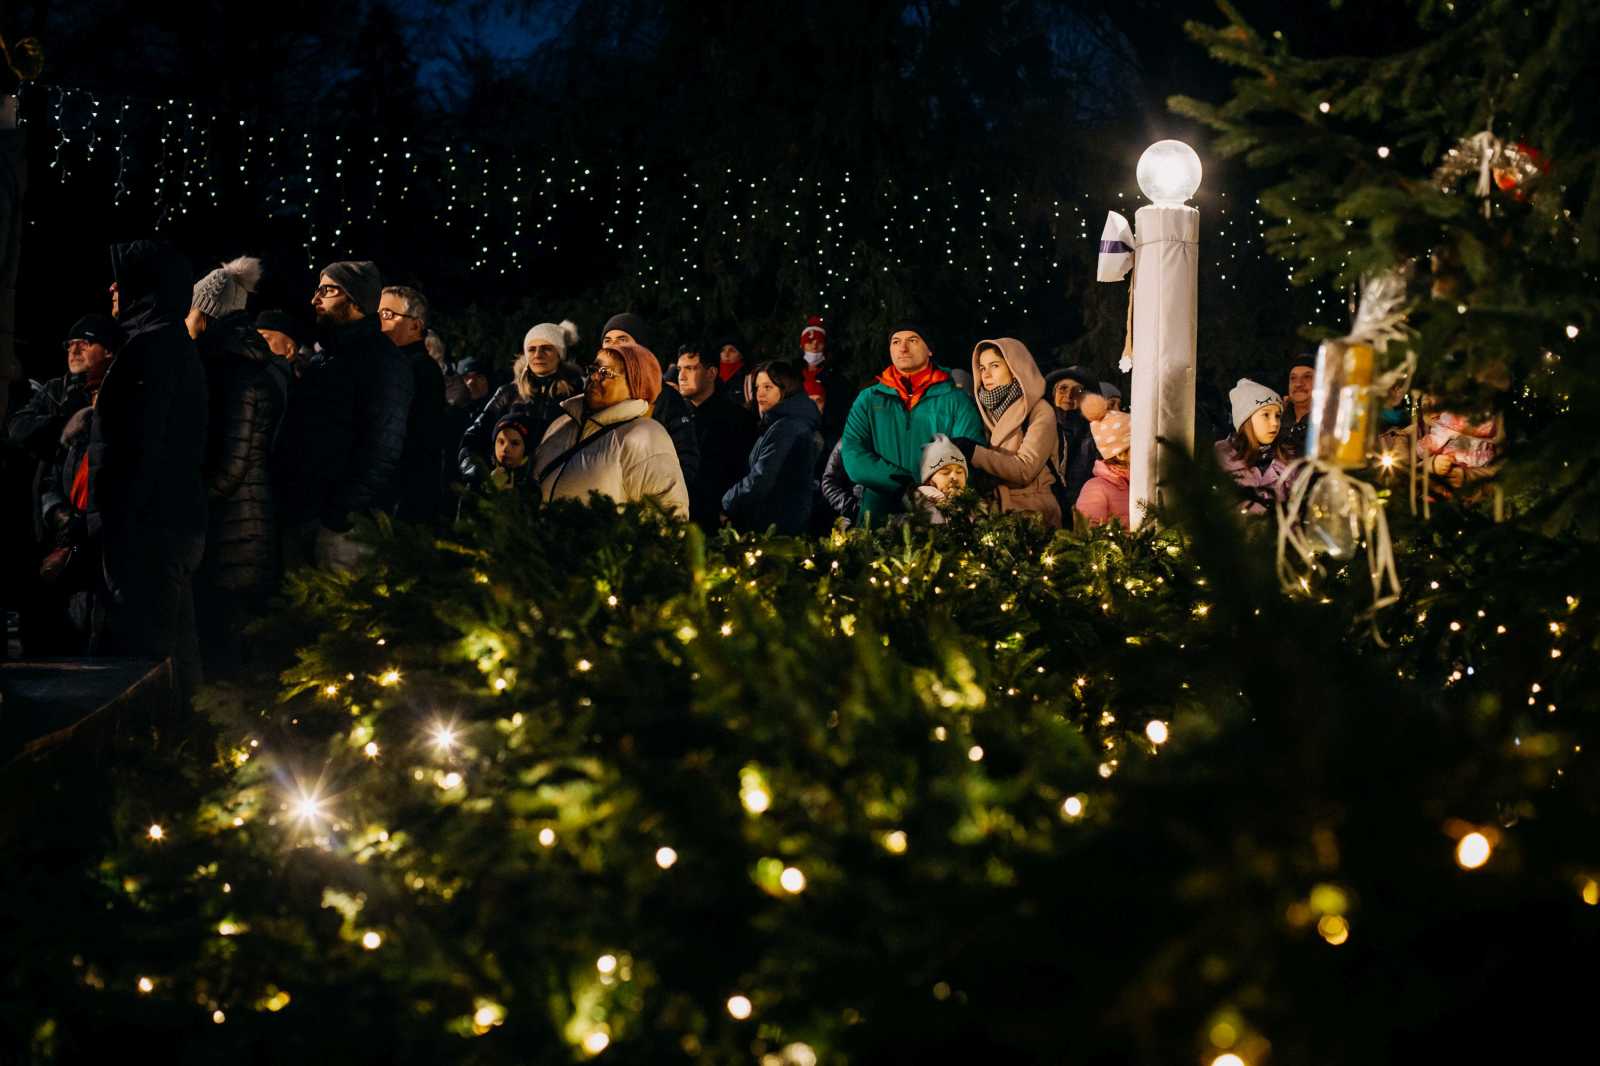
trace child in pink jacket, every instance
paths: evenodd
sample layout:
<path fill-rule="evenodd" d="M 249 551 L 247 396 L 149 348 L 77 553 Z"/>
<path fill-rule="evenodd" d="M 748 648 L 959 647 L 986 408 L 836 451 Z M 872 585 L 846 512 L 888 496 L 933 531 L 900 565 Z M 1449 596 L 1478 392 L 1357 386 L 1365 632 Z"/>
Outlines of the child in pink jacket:
<path fill-rule="evenodd" d="M 1086 394 L 1080 402 L 1079 410 L 1089 422 L 1091 433 L 1101 457 L 1094 463 L 1092 476 L 1081 489 L 1074 508 L 1093 526 L 1116 520 L 1125 528 L 1130 526 L 1129 481 L 1129 451 L 1131 443 L 1131 417 L 1127 412 L 1109 410 L 1107 401 L 1098 394 Z"/>

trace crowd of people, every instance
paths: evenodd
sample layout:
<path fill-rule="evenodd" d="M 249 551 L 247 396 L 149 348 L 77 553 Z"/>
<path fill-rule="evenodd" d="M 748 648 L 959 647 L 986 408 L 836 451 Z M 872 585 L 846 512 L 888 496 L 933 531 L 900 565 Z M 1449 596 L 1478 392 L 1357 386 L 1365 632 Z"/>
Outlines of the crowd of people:
<path fill-rule="evenodd" d="M 898 321 L 884 334 L 886 366 L 862 388 L 829 359 L 826 323 L 813 316 L 801 327 L 798 357 L 756 361 L 741 338 L 682 343 L 665 359 L 649 323 L 630 311 L 613 315 L 588 347 L 571 320 L 529 327 L 506 382 L 495 386 L 492 367 L 470 356 L 452 360 L 431 328 L 429 299 L 414 287 L 386 286 L 373 262 L 342 261 L 324 267 L 309 301 L 314 330 L 284 309 L 249 310 L 261 263 L 241 257 L 193 280 L 188 260 L 167 242 L 140 241 L 113 247 L 109 313 L 85 314 L 65 337 L 66 373 L 41 384 L 7 422 L 8 441 L 37 464 L 30 507 L 38 550 L 37 579 L 21 598 L 24 650 L 37 655 L 171 655 L 186 691 L 207 671 L 227 673 L 247 658 L 244 624 L 263 610 L 286 570 L 306 565 L 348 569 L 369 550 L 351 531 L 361 515 L 423 524 L 470 520 L 470 498 L 509 491 L 534 503 L 603 495 L 620 502 L 651 501 L 677 520 L 794 535 L 833 527 L 944 519 L 953 499 L 1031 516 L 1048 526 L 1129 521 L 1130 416 L 1117 389 L 1080 365 L 1044 373 L 1026 343 L 1011 336 L 977 340 L 961 361 L 940 362 L 919 322 Z M 1267 386 L 1243 379 L 1230 395 L 1231 428 L 1215 448 L 1248 510 L 1268 509 L 1311 406 L 1308 367 L 1301 359 L 1288 369 L 1288 402 Z"/>

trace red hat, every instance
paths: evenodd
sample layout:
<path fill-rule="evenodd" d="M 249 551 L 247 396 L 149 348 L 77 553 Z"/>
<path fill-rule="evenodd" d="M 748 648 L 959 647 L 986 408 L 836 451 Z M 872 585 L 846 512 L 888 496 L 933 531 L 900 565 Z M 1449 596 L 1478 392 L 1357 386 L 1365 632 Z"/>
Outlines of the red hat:
<path fill-rule="evenodd" d="M 814 333 L 821 334 L 820 338 L 825 345 L 826 331 L 823 320 L 820 316 L 813 315 L 808 318 L 807 324 L 803 329 L 800 336 L 802 347 L 807 341 L 808 336 Z"/>

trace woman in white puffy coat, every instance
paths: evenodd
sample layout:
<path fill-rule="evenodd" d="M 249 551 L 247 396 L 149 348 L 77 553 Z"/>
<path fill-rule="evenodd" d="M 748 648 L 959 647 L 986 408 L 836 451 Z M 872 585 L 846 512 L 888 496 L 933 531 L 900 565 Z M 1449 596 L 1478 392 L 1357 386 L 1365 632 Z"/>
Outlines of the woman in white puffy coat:
<path fill-rule="evenodd" d="M 564 413 L 552 422 L 534 456 L 532 467 L 543 499 L 587 499 L 596 492 L 622 503 L 653 499 L 676 517 L 688 517 L 688 493 L 675 448 L 666 428 L 650 417 L 651 407 L 661 391 L 661 368 L 654 354 L 642 346 L 625 344 L 602 348 L 588 371 L 585 392 L 560 404 Z"/>

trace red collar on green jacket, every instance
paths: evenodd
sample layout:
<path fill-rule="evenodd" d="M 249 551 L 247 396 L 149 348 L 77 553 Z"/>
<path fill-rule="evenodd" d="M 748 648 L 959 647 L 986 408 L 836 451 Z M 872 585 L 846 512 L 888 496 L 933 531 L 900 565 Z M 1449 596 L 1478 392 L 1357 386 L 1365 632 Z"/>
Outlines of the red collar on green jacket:
<path fill-rule="evenodd" d="M 937 383 L 951 380 L 949 374 L 930 361 L 923 369 L 909 376 L 900 374 L 892 365 L 884 370 L 877 382 L 894 391 L 908 410 L 913 409 L 931 386 Z"/>

